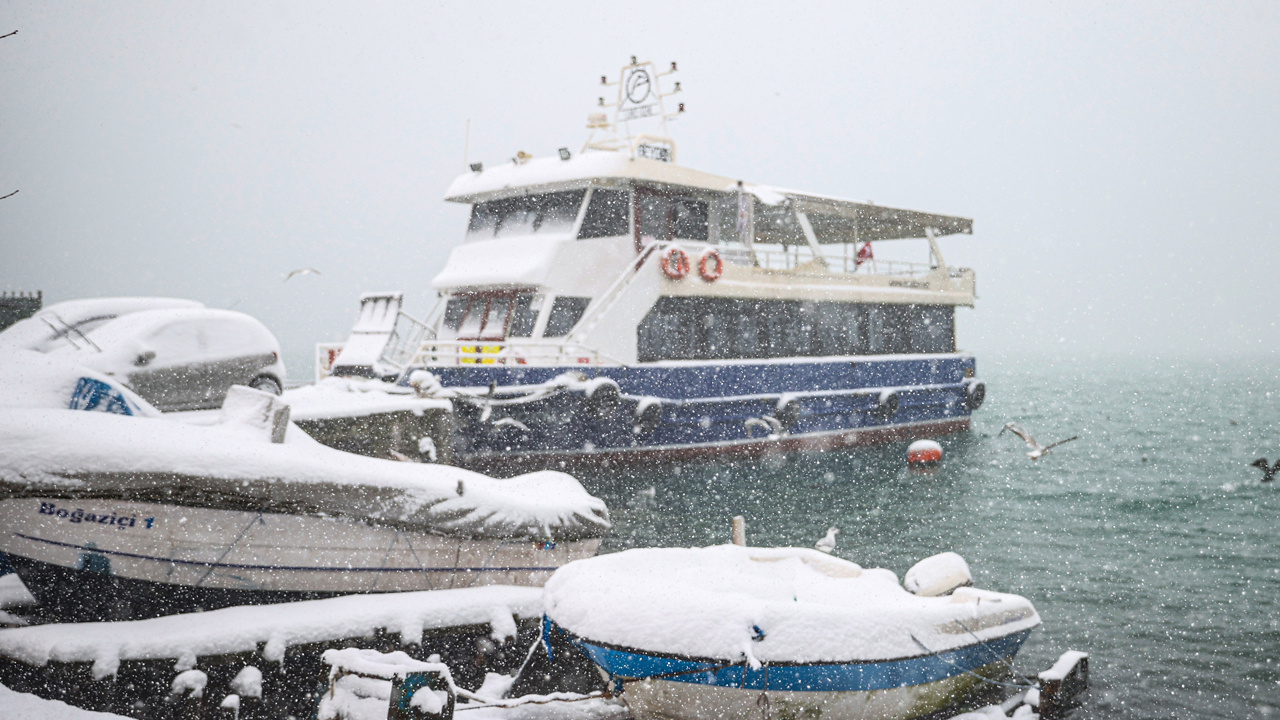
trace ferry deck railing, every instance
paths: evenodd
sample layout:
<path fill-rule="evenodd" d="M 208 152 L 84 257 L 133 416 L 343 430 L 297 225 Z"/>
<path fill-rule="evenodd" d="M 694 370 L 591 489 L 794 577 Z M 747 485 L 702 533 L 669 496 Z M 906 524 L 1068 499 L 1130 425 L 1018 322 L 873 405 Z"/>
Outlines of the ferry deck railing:
<path fill-rule="evenodd" d="M 558 366 L 580 365 L 585 366 L 619 365 L 623 363 L 606 354 L 574 342 L 516 339 L 496 340 L 426 340 L 408 361 L 407 366 L 416 367 L 462 367 L 470 365 L 505 365 Z"/>
<path fill-rule="evenodd" d="M 841 251 L 824 251 L 819 256 L 829 269 L 845 273 L 908 277 L 923 277 L 937 270 L 937 266 L 930 263 L 871 259 L 859 263 L 852 245 L 844 244 Z M 809 247 L 797 245 L 786 247 L 780 245 L 756 244 L 753 249 L 758 267 L 771 270 L 791 270 L 814 260 L 814 253 Z M 743 246 L 730 245 L 717 247 L 726 262 L 739 265 L 752 266 L 752 253 Z M 948 268 L 948 276 L 955 278 L 962 278 L 974 275 L 970 268 Z"/>

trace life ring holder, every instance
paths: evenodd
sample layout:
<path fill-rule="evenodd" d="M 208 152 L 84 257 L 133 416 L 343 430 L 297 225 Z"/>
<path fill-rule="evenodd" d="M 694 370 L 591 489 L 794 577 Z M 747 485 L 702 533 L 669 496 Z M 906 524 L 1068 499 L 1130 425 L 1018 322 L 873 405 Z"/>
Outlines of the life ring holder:
<path fill-rule="evenodd" d="M 708 283 L 712 283 L 719 279 L 723 273 L 724 263 L 723 259 L 716 249 L 709 248 L 700 255 L 698 263 L 698 272 L 701 279 Z"/>
<path fill-rule="evenodd" d="M 672 246 L 663 252 L 660 261 L 660 269 L 666 277 L 672 280 L 680 280 L 690 272 L 690 261 L 686 252 L 678 247 Z"/>

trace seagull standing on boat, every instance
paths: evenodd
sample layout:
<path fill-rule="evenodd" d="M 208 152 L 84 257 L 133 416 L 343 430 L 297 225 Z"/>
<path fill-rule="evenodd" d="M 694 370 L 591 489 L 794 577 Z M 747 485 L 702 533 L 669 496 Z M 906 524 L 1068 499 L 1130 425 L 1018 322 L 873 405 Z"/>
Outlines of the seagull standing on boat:
<path fill-rule="evenodd" d="M 1016 435 L 1024 441 L 1031 450 L 1025 454 L 1032 460 L 1035 461 L 1046 455 L 1050 454 L 1051 449 L 1060 445 L 1079 439 L 1079 436 L 1074 436 L 1070 438 L 1052 443 L 1046 446 L 1042 446 L 1024 429 L 1015 423 L 1010 422 L 1003 427 L 998 436 L 1003 435 L 1005 431 L 1009 431 Z"/>
<path fill-rule="evenodd" d="M 1251 466 L 1260 468 L 1264 474 L 1261 480 L 1264 483 L 1273 481 L 1280 470 L 1280 459 L 1274 465 L 1268 466 L 1268 462 L 1266 458 L 1260 458 L 1251 463 Z"/>
<path fill-rule="evenodd" d="M 815 548 L 820 551 L 828 554 L 832 553 L 836 545 L 836 536 L 840 531 L 835 527 L 830 527 L 827 534 L 815 544 Z"/>

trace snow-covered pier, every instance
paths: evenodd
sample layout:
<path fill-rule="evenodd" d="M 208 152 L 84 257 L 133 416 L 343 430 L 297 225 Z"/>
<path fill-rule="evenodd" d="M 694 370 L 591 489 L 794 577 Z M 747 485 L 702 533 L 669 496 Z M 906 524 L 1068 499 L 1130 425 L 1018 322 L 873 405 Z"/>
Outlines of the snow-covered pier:
<path fill-rule="evenodd" d="M 221 700 L 243 688 L 245 673 L 260 677 L 258 698 L 244 699 L 240 718 L 312 717 L 327 672 L 321 658 L 325 650 L 351 647 L 407 652 L 420 661 L 437 655 L 452 668 L 459 686 L 478 689 L 488 672 L 514 673 L 537 634 L 537 620 L 542 611 L 540 587 L 489 586 L 465 589 L 352 596 L 274 605 L 236 607 L 134 621 L 43 625 L 0 630 L 0 686 L 91 710 L 146 717 L 165 717 L 176 711 L 175 702 L 199 711 L 202 717 L 215 717 Z"/>

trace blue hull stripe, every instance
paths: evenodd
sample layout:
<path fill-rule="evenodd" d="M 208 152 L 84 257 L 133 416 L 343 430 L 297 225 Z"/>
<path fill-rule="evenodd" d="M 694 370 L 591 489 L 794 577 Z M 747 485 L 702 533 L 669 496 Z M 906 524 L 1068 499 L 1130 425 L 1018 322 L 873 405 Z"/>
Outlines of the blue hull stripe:
<path fill-rule="evenodd" d="M 243 570 L 260 570 L 318 572 L 408 572 L 412 573 L 431 572 L 520 572 L 555 571 L 559 567 L 354 567 L 292 566 L 225 563 L 158 557 L 105 549 L 45 539 L 14 532 L 14 536 L 30 541 L 82 550 L 93 553 L 151 561 L 160 563 Z"/>
<path fill-rule="evenodd" d="M 771 664 L 758 670 L 746 668 L 741 663 L 727 668 L 723 662 L 658 656 L 600 645 L 578 638 L 572 639 L 595 663 L 616 678 L 640 678 L 663 676 L 669 681 L 764 691 L 841 692 L 870 691 L 934 683 L 1014 656 L 1032 631 L 1026 630 L 988 641 L 936 654 L 894 660 L 829 664 Z"/>

